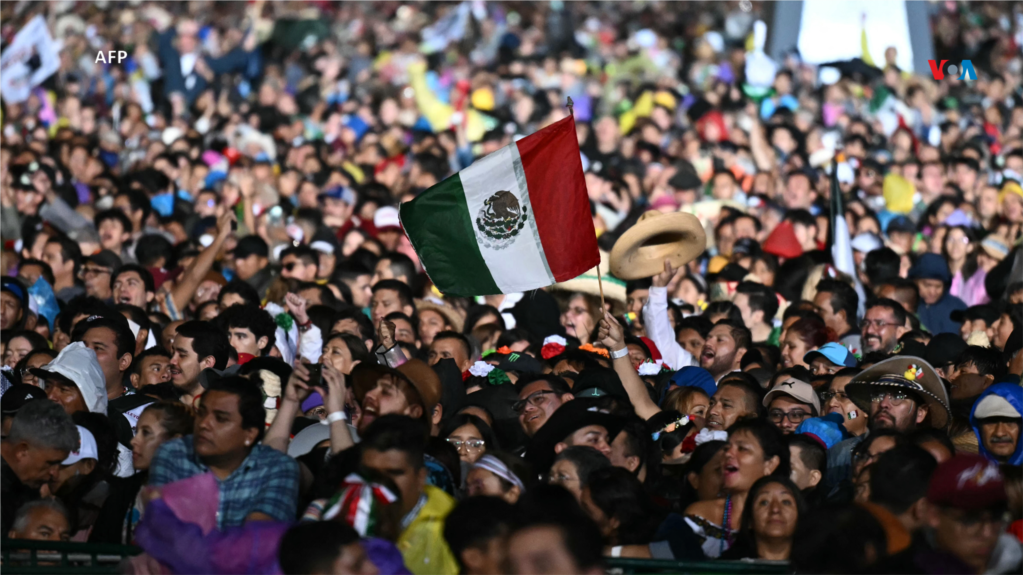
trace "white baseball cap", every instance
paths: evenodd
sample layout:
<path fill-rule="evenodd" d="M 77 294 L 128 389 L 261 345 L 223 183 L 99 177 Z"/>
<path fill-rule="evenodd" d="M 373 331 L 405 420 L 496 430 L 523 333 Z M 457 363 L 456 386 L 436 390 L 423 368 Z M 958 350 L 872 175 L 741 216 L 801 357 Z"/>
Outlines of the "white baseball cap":
<path fill-rule="evenodd" d="M 997 417 L 1014 418 L 1018 418 L 1023 417 L 1005 398 L 993 393 L 988 395 L 977 404 L 974 413 L 974 418 L 981 419 Z"/>
<path fill-rule="evenodd" d="M 80 443 L 78 449 L 69 453 L 68 457 L 62 462 L 62 465 L 71 465 L 85 459 L 93 459 L 98 460 L 98 452 L 96 440 L 91 432 L 87 429 L 81 426 L 77 426 L 80 439 Z"/>
<path fill-rule="evenodd" d="M 334 246 L 329 243 L 328 241 L 318 240 L 311 243 L 310 246 L 312 249 L 322 253 L 330 255 L 334 253 Z"/>
<path fill-rule="evenodd" d="M 401 228 L 398 209 L 391 206 L 384 206 L 377 209 L 374 215 L 373 222 L 377 230 L 380 230 L 388 228 Z"/>

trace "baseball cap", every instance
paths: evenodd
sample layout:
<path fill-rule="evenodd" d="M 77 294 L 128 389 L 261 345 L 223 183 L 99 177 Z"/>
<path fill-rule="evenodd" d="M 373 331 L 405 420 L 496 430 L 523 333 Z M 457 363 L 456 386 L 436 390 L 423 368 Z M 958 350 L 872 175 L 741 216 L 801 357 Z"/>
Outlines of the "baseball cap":
<path fill-rule="evenodd" d="M 490 362 L 496 361 L 496 367 L 506 372 L 512 372 L 522 374 L 543 373 L 543 368 L 539 361 L 535 358 L 526 354 L 514 352 L 506 354 L 496 353 L 488 355 L 485 361 Z"/>
<path fill-rule="evenodd" d="M 972 306 L 964 310 L 955 310 L 950 313 L 950 320 L 961 323 L 965 321 L 984 320 L 987 326 L 991 326 L 999 317 L 999 311 L 994 306 L 986 304 Z"/>
<path fill-rule="evenodd" d="M 335 253 L 335 247 L 331 243 L 322 240 L 318 240 L 311 243 L 309 247 L 316 251 L 324 254 L 331 255 Z"/>
<path fill-rule="evenodd" d="M 979 401 L 975 407 L 973 417 L 977 419 L 993 418 L 998 417 L 1019 419 L 1023 416 L 1007 399 L 995 393 L 991 393 Z"/>
<path fill-rule="evenodd" d="M 109 268 L 112 272 L 116 272 L 122 265 L 122 261 L 120 257 L 111 251 L 106 249 L 104 249 L 96 253 L 85 258 L 85 261 L 90 262 L 102 267 Z"/>
<path fill-rule="evenodd" d="M 761 248 L 759 243 L 750 238 L 741 238 L 735 242 L 731 253 L 734 255 L 738 254 L 756 256 L 761 253 Z"/>
<path fill-rule="evenodd" d="M 235 259 L 239 259 L 246 258 L 252 255 L 257 255 L 261 257 L 269 257 L 269 248 L 266 242 L 258 236 L 252 235 L 240 239 L 231 253 Z"/>
<path fill-rule="evenodd" d="M 772 400 L 779 395 L 787 395 L 803 403 L 812 405 L 816 414 L 820 414 L 821 410 L 820 401 L 812 386 L 808 383 L 792 378 L 781 382 L 768 392 L 763 401 L 764 407 L 768 407 Z"/>
<path fill-rule="evenodd" d="M 927 345 L 923 357 L 927 362 L 936 367 L 944 367 L 953 364 L 967 347 L 966 343 L 958 333 L 941 333 L 934 336 Z"/>
<path fill-rule="evenodd" d="M 92 433 L 87 429 L 81 426 L 77 426 L 80 439 L 80 443 L 78 449 L 71 451 L 67 457 L 62 463 L 62 465 L 71 465 L 85 459 L 93 459 L 98 460 L 98 452 L 96 440 Z"/>
<path fill-rule="evenodd" d="M 0 291 L 8 291 L 18 298 L 22 305 L 23 309 L 28 308 L 28 292 L 22 281 L 18 278 L 11 276 L 4 276 L 0 281 Z"/>
<path fill-rule="evenodd" d="M 399 214 L 397 208 L 390 206 L 384 206 L 377 209 L 374 215 L 373 222 L 374 226 L 379 232 L 389 228 L 400 228 L 401 226 L 399 218 Z"/>
<path fill-rule="evenodd" d="M 319 198 L 329 198 L 343 201 L 350 206 L 355 205 L 356 201 L 355 193 L 350 188 L 343 186 L 336 186 L 326 190 L 319 195 Z"/>
<path fill-rule="evenodd" d="M 971 454 L 959 454 L 940 464 L 934 472 L 927 493 L 927 498 L 930 503 L 944 507 L 951 507 L 969 511 L 981 510 L 1003 505 L 1007 498 L 1003 479 L 997 463 L 979 455 Z"/>
<path fill-rule="evenodd" d="M 910 218 L 903 216 L 898 216 L 891 219 L 888 224 L 885 231 L 889 235 L 893 233 L 916 233 L 916 227 Z"/>
<path fill-rule="evenodd" d="M 0 400 L 0 411 L 4 415 L 11 415 L 15 414 L 26 404 L 34 400 L 45 399 L 46 395 L 45 391 L 39 387 L 26 384 L 17 384 L 10 387 L 2 396 Z"/>
<path fill-rule="evenodd" d="M 808 364 L 816 357 L 823 357 L 833 364 L 845 367 L 857 367 L 857 362 L 855 356 L 844 346 L 835 342 L 830 342 L 817 349 L 804 354 L 803 361 Z"/>

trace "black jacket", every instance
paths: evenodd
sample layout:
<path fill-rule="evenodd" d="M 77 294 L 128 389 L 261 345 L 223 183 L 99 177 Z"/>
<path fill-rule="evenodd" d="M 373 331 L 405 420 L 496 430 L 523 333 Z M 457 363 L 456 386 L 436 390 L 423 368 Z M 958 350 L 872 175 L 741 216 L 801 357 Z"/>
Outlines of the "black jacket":
<path fill-rule="evenodd" d="M 125 538 L 124 525 L 128 512 L 133 508 L 136 498 L 142 487 L 147 481 L 148 473 L 141 472 L 126 478 L 114 477 L 109 478 L 110 488 L 109 495 L 99 513 L 88 539 L 89 543 L 105 543 L 131 545 L 134 534 L 129 529 Z"/>

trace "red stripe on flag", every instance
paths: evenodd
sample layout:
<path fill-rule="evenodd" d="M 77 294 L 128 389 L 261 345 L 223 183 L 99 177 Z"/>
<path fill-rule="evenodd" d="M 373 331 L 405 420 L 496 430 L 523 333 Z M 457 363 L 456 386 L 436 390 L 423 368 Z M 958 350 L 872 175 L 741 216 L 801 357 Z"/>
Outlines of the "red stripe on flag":
<path fill-rule="evenodd" d="M 529 197 L 540 238 L 549 267 L 558 283 L 578 276 L 599 264 L 599 254 L 577 140 L 574 119 L 570 116 L 517 142 L 529 190 Z"/>

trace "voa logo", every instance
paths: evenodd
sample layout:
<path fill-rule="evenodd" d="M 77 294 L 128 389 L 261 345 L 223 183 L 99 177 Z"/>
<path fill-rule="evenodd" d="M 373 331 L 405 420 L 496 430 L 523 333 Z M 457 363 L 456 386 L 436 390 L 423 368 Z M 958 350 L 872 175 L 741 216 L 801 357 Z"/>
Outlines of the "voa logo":
<path fill-rule="evenodd" d="M 956 73 L 960 73 L 957 79 L 961 81 L 966 80 L 976 80 L 977 76 L 971 60 L 963 60 L 958 68 L 955 64 L 948 65 L 947 70 L 948 76 L 953 77 Z M 946 64 L 949 60 L 928 60 L 932 75 L 935 80 L 941 80 L 945 79 L 946 73 Z"/>

